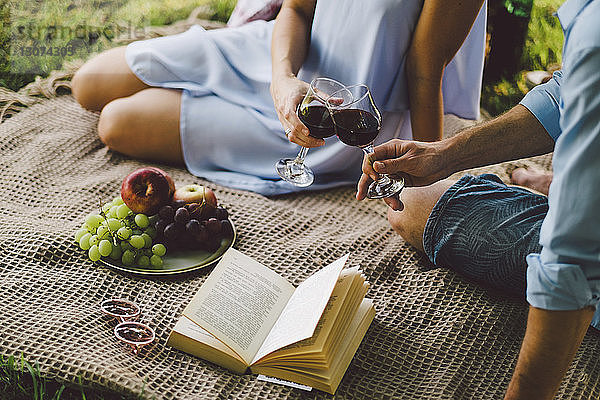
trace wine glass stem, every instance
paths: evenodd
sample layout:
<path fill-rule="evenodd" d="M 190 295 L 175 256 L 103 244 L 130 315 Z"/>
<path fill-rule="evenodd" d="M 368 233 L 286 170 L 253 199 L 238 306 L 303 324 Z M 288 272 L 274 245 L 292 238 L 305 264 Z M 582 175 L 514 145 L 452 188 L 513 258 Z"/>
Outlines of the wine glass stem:
<path fill-rule="evenodd" d="M 390 184 L 391 180 L 387 174 L 378 174 L 379 178 L 376 180 L 377 184 L 381 185 L 385 185 Z M 373 145 L 371 144 L 367 146 L 362 148 L 367 157 L 371 157 L 369 156 L 374 153 Z M 372 162 L 374 160 L 370 159 L 371 163 Z"/>
<path fill-rule="evenodd" d="M 287 164 L 287 168 L 289 169 L 289 173 L 293 176 L 304 175 L 305 173 L 304 161 L 306 156 L 309 149 L 302 146 L 299 152 L 293 162 Z"/>
<path fill-rule="evenodd" d="M 297 164 L 303 165 L 305 158 L 308 152 L 309 148 L 303 147 L 302 146 L 299 152 L 294 161 L 296 165 Z"/>

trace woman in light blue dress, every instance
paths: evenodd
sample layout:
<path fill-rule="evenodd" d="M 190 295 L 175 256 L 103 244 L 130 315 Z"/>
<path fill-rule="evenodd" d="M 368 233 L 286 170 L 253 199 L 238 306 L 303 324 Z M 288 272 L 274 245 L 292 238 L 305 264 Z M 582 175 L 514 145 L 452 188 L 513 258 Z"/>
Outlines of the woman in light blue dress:
<path fill-rule="evenodd" d="M 274 195 L 300 190 L 321 189 L 356 183 L 361 172 L 362 150 L 341 144 L 334 136 L 323 140 L 309 137 L 307 128 L 299 122 L 295 111 L 312 79 L 319 76 L 333 78 L 345 84 L 365 83 L 369 86 L 384 118 L 377 144 L 393 138 L 436 140 L 441 137 L 443 112 L 474 120 L 478 117 L 485 42 L 486 9 L 483 0 L 455 1 L 431 0 L 285 0 L 275 22 L 256 21 L 239 27 L 207 31 L 197 25 L 182 34 L 132 43 L 128 46 L 110 50 L 88 61 L 73 78 L 73 95 L 85 108 L 101 111 L 98 132 L 103 142 L 112 149 L 131 156 L 158 162 L 183 163 L 191 173 L 225 186 Z M 294 158 L 299 146 L 311 147 L 305 162 L 315 171 L 315 183 L 307 188 L 298 188 L 280 179 L 273 166 L 281 158 Z M 285 136 L 284 129 L 291 129 L 289 137 Z"/>

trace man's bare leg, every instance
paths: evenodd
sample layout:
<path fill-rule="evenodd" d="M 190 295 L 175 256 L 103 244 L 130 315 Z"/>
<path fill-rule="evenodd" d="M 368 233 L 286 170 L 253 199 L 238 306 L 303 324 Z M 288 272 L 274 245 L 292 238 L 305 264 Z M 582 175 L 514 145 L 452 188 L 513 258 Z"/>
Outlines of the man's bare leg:
<path fill-rule="evenodd" d="M 457 181 L 446 179 L 425 187 L 409 187 L 404 189 L 401 194 L 401 199 L 404 204 L 404 211 L 395 211 L 390 208 L 388 210 L 388 220 L 395 231 L 414 247 L 423 252 L 423 235 L 425 226 L 428 218 L 435 205 L 445 191 Z"/>
<path fill-rule="evenodd" d="M 552 181 L 553 175 L 551 172 L 547 172 L 534 169 L 524 168 L 521 167 L 514 170 L 511 175 L 511 182 L 517 185 L 526 187 L 545 195 L 548 195 L 550 185 Z"/>

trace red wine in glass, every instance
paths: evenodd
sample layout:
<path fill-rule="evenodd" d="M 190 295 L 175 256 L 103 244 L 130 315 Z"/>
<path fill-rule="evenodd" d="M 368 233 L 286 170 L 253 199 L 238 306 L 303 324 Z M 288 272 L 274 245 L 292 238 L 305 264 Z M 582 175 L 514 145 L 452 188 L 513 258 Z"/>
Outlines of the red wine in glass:
<path fill-rule="evenodd" d="M 331 94 L 344 88 L 345 86 L 339 82 L 329 78 L 320 77 L 313 79 L 306 94 L 297 109 L 297 114 L 300 120 L 309 130 L 310 136 L 321 139 L 332 136 L 336 133 L 327 105 L 327 101 Z M 294 185 L 300 187 L 306 187 L 312 184 L 314 180 L 314 174 L 312 170 L 303 163 L 309 149 L 302 147 L 295 159 L 280 159 L 275 166 L 277 172 L 280 177 Z"/>
<path fill-rule="evenodd" d="M 310 105 L 300 110 L 300 106 L 297 113 L 300 120 L 308 129 L 312 137 L 323 139 L 335 135 L 335 132 L 332 120 L 328 109 L 323 105 Z"/>
<path fill-rule="evenodd" d="M 335 128 L 338 137 L 344 144 L 361 148 L 367 156 L 373 154 L 373 143 L 381 128 L 381 115 L 374 102 L 369 89 L 366 85 L 360 84 L 347 87 L 331 95 L 328 101 L 328 106 Z M 404 180 L 395 180 L 384 174 L 380 174 L 379 179 L 371 184 L 367 192 L 367 197 L 373 199 L 379 199 L 393 196 L 399 193 L 404 187 Z M 342 103 L 335 104 L 331 99 L 345 99 Z"/>
<path fill-rule="evenodd" d="M 356 109 L 342 109 L 336 113 L 336 126 L 338 138 L 346 145 L 358 147 L 362 148 L 372 143 L 379 133 L 380 125 L 375 115 L 367 111 Z"/>

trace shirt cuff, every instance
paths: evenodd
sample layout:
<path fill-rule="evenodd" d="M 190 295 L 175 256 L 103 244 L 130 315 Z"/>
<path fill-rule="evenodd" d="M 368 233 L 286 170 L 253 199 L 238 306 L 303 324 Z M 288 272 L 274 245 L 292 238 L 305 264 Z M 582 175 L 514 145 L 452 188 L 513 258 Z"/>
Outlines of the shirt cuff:
<path fill-rule="evenodd" d="M 527 301 L 534 307 L 547 310 L 576 310 L 591 306 L 596 306 L 598 302 L 598 293 L 593 294 L 587 279 L 579 265 L 563 263 L 543 262 L 539 254 L 529 254 L 527 258 Z"/>
<path fill-rule="evenodd" d="M 561 134 L 561 130 L 559 122 L 560 116 L 559 104 L 560 96 L 560 82 L 562 78 L 561 70 L 554 73 L 553 78 L 546 83 L 537 86 L 527 93 L 519 104 L 525 106 L 538 120 L 543 126 L 555 142 Z"/>

